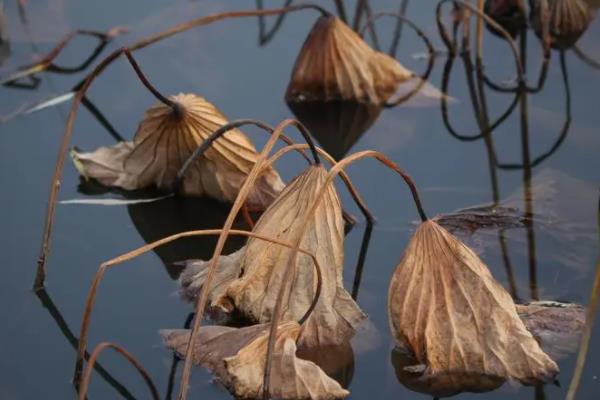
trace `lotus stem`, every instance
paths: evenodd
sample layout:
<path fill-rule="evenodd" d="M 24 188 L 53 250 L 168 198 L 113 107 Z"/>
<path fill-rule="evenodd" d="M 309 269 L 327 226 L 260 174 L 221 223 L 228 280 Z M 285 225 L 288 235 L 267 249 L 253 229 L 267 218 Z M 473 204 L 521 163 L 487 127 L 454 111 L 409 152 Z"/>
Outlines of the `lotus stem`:
<path fill-rule="evenodd" d="M 178 172 L 175 181 L 174 186 L 176 189 L 180 186 L 187 171 L 196 159 L 212 146 L 213 142 L 217 140 L 227 132 L 245 125 L 253 125 L 258 127 L 273 135 L 274 129 L 269 125 L 260 121 L 252 119 L 240 119 L 228 123 L 222 126 L 215 131 L 205 140 L 195 150 L 186 160 Z M 320 161 L 316 147 L 307 129 L 299 121 L 295 121 L 294 125 L 298 127 L 300 132 L 311 150 L 315 164 L 319 165 Z M 293 142 L 281 135 L 280 138 L 289 144 Z"/>
<path fill-rule="evenodd" d="M 341 171 L 340 176 L 356 204 L 366 218 L 368 226 L 374 224 L 376 220 L 363 199 L 345 171 Z M 267 168 L 270 166 L 285 154 L 291 151 L 308 148 L 308 144 L 293 144 L 280 149 L 264 164 L 263 169 Z M 337 161 L 328 153 L 320 147 L 316 147 L 317 150 L 331 165 L 335 165 Z"/>
<path fill-rule="evenodd" d="M 188 389 L 188 383 L 190 378 L 192 363 L 192 354 L 208 299 L 209 291 L 215 276 L 219 258 L 223 249 L 228 234 L 238 213 L 245 202 L 262 168 L 262 166 L 282 132 L 288 126 L 296 124 L 296 121 L 289 119 L 283 121 L 277 126 L 258 157 L 254 166 L 248 175 L 242 186 L 227 218 L 223 227 L 223 231 L 219 237 L 209 266 L 209 271 L 196 304 L 195 315 L 189 342 L 186 352 L 184 368 L 182 374 L 180 389 L 178 400 L 186 400 Z"/>
<path fill-rule="evenodd" d="M 287 283 L 291 281 L 292 272 L 296 267 L 296 259 L 299 247 L 307 228 L 310 218 L 313 218 L 319 205 L 325 194 L 327 187 L 340 172 L 353 162 L 367 157 L 371 157 L 376 159 L 399 174 L 409 186 L 422 221 L 427 221 L 428 219 L 422 207 L 418 192 L 412 178 L 386 157 L 380 152 L 368 150 L 351 155 L 341 160 L 332 167 L 316 195 L 312 206 L 306 214 L 295 239 L 292 243 L 294 247 L 290 253 L 287 261 L 286 266 L 272 316 L 269 334 L 267 353 L 263 382 L 263 399 L 269 399 L 269 393 L 270 377 L 272 365 L 272 358 L 276 337 L 277 328 L 282 317 L 283 303 L 287 290 Z"/>
<path fill-rule="evenodd" d="M 421 89 L 426 83 L 434 67 L 435 55 L 435 50 L 428 36 L 414 23 L 409 19 L 399 13 L 387 12 L 381 12 L 373 15 L 369 18 L 361 30 L 360 35 L 362 36 L 366 28 L 370 26 L 378 19 L 384 16 L 389 16 L 394 17 L 403 22 L 409 25 L 424 42 L 428 50 L 429 55 L 427 68 L 424 74 L 418 77 L 419 81 L 417 85 L 408 93 L 399 98 L 391 102 L 386 102 L 384 106 L 387 107 L 394 107 L 408 100 L 421 90 Z"/>
<path fill-rule="evenodd" d="M 86 352 L 92 310 L 93 310 L 98 289 L 107 269 L 123 263 L 155 249 L 162 246 L 185 237 L 200 236 L 222 235 L 227 230 L 223 229 L 214 229 L 210 230 L 200 230 L 188 231 L 172 235 L 140 247 L 103 263 L 99 267 L 93 280 L 86 299 L 86 304 L 80 331 L 80 337 L 77 350 L 77 354 L 75 370 L 73 379 L 76 387 L 80 386 L 81 373 Z M 294 247 L 290 244 L 282 241 L 248 231 L 240 230 L 228 230 L 228 235 L 248 237 L 266 241 L 289 248 Z M 312 303 L 307 312 L 308 315 L 315 306 L 321 291 L 322 283 L 322 271 L 315 255 L 306 250 L 302 249 L 298 251 L 310 257 L 313 261 L 317 275 L 317 287 L 315 296 Z M 207 279 L 205 285 L 209 284 Z"/>
<path fill-rule="evenodd" d="M 393 38 L 392 44 L 390 45 L 390 49 L 388 53 L 390 56 L 395 57 L 399 45 L 403 30 L 404 20 L 398 18 L 396 25 Z M 398 14 L 403 17 L 406 15 L 407 8 L 408 6 L 409 0 L 402 0 L 399 9 Z"/>
<path fill-rule="evenodd" d="M 44 228 L 36 275 L 34 282 L 34 290 L 38 290 L 44 287 L 47 272 L 46 265 L 50 250 L 50 242 L 54 221 L 57 197 L 60 187 L 60 180 L 73 131 L 74 122 L 80 105 L 84 96 L 94 80 L 115 60 L 122 54 L 122 49 L 118 49 L 101 61 L 87 77 L 77 92 L 73 100 L 59 147 L 57 158 L 51 182 L 45 219 Z M 172 27 L 166 30 L 139 40 L 126 47 L 132 52 L 143 48 L 181 32 L 200 26 L 227 19 L 273 15 L 308 9 L 316 9 L 324 15 L 328 15 L 327 11 L 317 5 L 305 4 L 281 8 L 258 10 L 237 11 L 213 14 L 195 19 Z"/>
<path fill-rule="evenodd" d="M 79 400 L 86 400 L 92 371 L 97 359 L 102 352 L 107 349 L 110 348 L 114 350 L 121 355 L 131 364 L 135 367 L 142 376 L 149 388 L 154 400 L 159 400 L 160 397 L 153 381 L 149 374 L 144 368 L 140 362 L 136 360 L 136 358 L 120 346 L 113 343 L 103 342 L 98 345 L 93 351 L 88 364 L 84 372 L 81 388 L 79 392 Z"/>
<path fill-rule="evenodd" d="M 590 66 L 596 69 L 600 69 L 600 62 L 594 59 L 583 51 L 580 47 L 576 46 L 573 46 L 573 51 L 577 57 Z"/>

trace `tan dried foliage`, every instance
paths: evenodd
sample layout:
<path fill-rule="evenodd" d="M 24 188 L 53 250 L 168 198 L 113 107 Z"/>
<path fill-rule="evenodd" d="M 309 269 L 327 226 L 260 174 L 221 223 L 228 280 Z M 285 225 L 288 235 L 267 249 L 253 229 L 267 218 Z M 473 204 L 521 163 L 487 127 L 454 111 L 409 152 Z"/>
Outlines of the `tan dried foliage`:
<path fill-rule="evenodd" d="M 340 202 L 333 184 L 329 184 L 326 194 L 308 224 L 307 230 L 299 247 L 315 255 L 322 272 L 322 290 L 315 308 L 303 325 L 299 341 L 301 347 L 327 346 L 342 343 L 351 337 L 365 316 L 344 288 L 342 283 L 344 225 Z M 281 285 L 290 250 L 267 242 L 250 239 L 245 247 L 232 255 L 221 257 L 215 283 L 210 292 L 211 305 L 229 311 L 236 309 L 255 322 L 265 323 L 271 320 L 278 292 Z M 254 233 L 292 243 L 296 239 L 304 217 L 313 204 L 317 192 L 324 184 L 328 172 L 321 166 L 310 166 L 287 186 L 281 194 L 263 214 L 253 230 Z M 311 258 L 300 253 L 293 276 L 291 290 L 285 303 L 283 321 L 298 321 L 307 311 L 314 298 L 317 285 L 317 274 Z M 204 283 L 208 262 L 199 261 L 190 264 L 182 276 L 183 295 L 191 299 L 195 297 Z"/>
<path fill-rule="evenodd" d="M 374 50 L 356 33 L 336 16 L 322 16 L 317 20 L 305 42 L 296 61 L 286 93 L 286 101 L 302 101 L 355 100 L 378 104 L 382 104 L 393 95 L 400 84 L 415 77 L 413 73 L 404 67 L 399 62 L 385 54 Z"/>
<path fill-rule="evenodd" d="M 558 373 L 558 366 L 544 352 L 519 318 L 512 298 L 492 276 L 488 269 L 473 251 L 432 220 L 419 225 L 391 279 L 388 298 L 388 310 L 391 329 L 398 343 L 412 351 L 417 363 L 426 365 L 425 376 L 448 375 L 479 375 L 494 378 L 514 379 L 526 384 L 530 384 L 551 379 Z M 465 390 L 475 390 L 468 384 Z"/>
<path fill-rule="evenodd" d="M 201 328 L 198 339 L 194 346 L 193 357 L 194 363 L 204 366 L 217 376 L 230 392 L 238 398 L 262 398 L 263 390 L 263 377 L 265 366 L 269 328 L 268 323 L 241 328 L 234 328 L 219 326 L 209 326 Z M 273 398 L 284 399 L 302 399 L 325 400 L 344 398 L 350 393 L 328 376 L 313 362 L 301 359 L 296 356 L 296 341 L 302 328 L 295 322 L 288 322 L 279 326 L 273 357 L 273 366 L 270 384 L 270 393 Z M 165 344 L 183 356 L 186 352 L 190 335 L 189 330 L 170 330 L 162 332 Z"/>
<path fill-rule="evenodd" d="M 122 142 L 112 147 L 102 147 L 91 153 L 73 153 L 76 164 L 84 176 L 96 179 L 105 185 L 131 190 L 155 186 L 161 189 L 172 190 L 177 173 L 194 150 L 215 131 L 229 122 L 216 107 L 201 97 L 193 94 L 180 94 L 169 98 L 181 108 L 179 112 L 160 102 L 147 110 L 134 138 L 133 142 Z M 181 187 L 184 194 L 195 196 L 206 195 L 225 202 L 234 202 L 241 186 L 254 165 L 258 156 L 256 149 L 247 136 L 238 129 L 233 129 L 217 140 L 212 145 L 188 170 Z M 268 167 L 258 179 L 248 199 L 248 206 L 259 209 L 265 209 L 285 186 L 276 171 Z"/>
<path fill-rule="evenodd" d="M 573 46 L 585 32 L 595 17 L 595 10 L 590 7 L 586 1 L 580 0 L 536 0 L 532 2 L 532 27 L 538 36 L 542 38 L 545 20 L 547 17 L 551 46 L 558 49 L 567 49 Z"/>

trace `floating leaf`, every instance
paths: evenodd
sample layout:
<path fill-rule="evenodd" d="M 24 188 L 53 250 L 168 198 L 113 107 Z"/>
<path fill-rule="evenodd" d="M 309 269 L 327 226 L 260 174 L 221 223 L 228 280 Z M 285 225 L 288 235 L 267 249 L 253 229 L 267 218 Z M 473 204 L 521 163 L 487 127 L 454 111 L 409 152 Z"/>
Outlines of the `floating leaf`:
<path fill-rule="evenodd" d="M 299 340 L 299 345 L 309 347 L 333 345 L 343 343 L 353 335 L 356 327 L 366 317 L 344 288 L 342 280 L 344 223 L 342 218 L 341 205 L 334 187 L 330 182 L 325 196 L 311 219 L 301 242 L 300 247 L 316 255 L 322 274 L 322 290 L 315 308 L 304 324 Z M 250 320 L 260 323 L 270 322 L 282 281 L 290 250 L 261 241 L 250 239 L 245 247 L 232 255 L 220 257 L 220 265 L 209 297 L 212 306 L 229 312 L 235 309 Z M 289 184 L 280 195 L 263 214 L 252 232 L 288 242 L 293 242 L 301 229 L 303 218 L 313 205 L 314 197 L 324 184 L 327 172 L 321 165 L 309 167 Z M 317 275 L 311 258 L 305 255 L 299 255 L 293 277 L 291 293 L 284 307 L 283 321 L 297 321 L 303 316 L 313 300 L 317 286 Z M 209 262 L 194 262 L 182 275 L 183 295 L 190 299 L 196 296 L 204 281 Z"/>
<path fill-rule="evenodd" d="M 234 396 L 241 398 L 263 398 L 263 380 L 269 331 L 269 323 L 241 328 L 234 328 L 219 326 L 201 327 L 193 352 L 193 361 L 205 367 L 215 374 Z M 273 398 L 282 399 L 307 399 L 320 400 L 339 399 L 345 397 L 350 393 L 329 377 L 313 362 L 301 359 L 296 356 L 296 341 L 302 328 L 295 322 L 287 322 L 278 327 L 273 357 L 273 366 L 270 384 L 270 393 Z M 190 330 L 166 330 L 161 332 L 166 345 L 181 355 L 185 356 L 190 336 Z"/>
<path fill-rule="evenodd" d="M 579 0 L 533 0 L 532 5 L 531 14 L 532 26 L 538 37 L 543 38 L 544 26 L 545 21 L 547 20 L 551 47 L 558 49 L 567 49 L 573 46 L 588 28 L 590 24 L 595 17 L 595 12 L 585 1 Z"/>
<path fill-rule="evenodd" d="M 540 343 L 543 349 L 554 359 L 560 359 L 577 350 L 580 335 L 585 325 L 585 308 L 577 304 L 563 303 L 551 301 L 538 301 L 527 304 L 517 304 L 517 312 L 527 328 Z"/>
<path fill-rule="evenodd" d="M 394 273 L 390 285 L 388 301 L 388 310 L 392 332 L 398 343 L 412 351 L 417 363 L 426 365 L 425 377 L 442 374 L 481 375 L 496 379 L 515 379 L 526 384 L 532 384 L 552 379 L 558 372 L 558 365 L 546 355 L 518 317 L 514 302 L 501 285 L 495 281 L 488 269 L 473 251 L 433 221 L 426 221 L 419 226 Z M 464 388 L 459 387 L 455 390 L 474 390 L 468 382 Z"/>
<path fill-rule="evenodd" d="M 172 196 L 172 194 L 151 198 L 131 199 L 102 198 L 91 198 L 71 199 L 59 201 L 59 204 L 68 204 L 91 205 L 118 206 L 149 203 L 162 200 Z"/>
<path fill-rule="evenodd" d="M 311 30 L 297 58 L 286 94 L 286 101 L 309 101 L 350 100 L 381 104 L 391 97 L 401 83 L 411 79 L 416 76 L 394 59 L 369 47 L 362 38 L 337 17 L 331 16 L 324 16 L 319 18 Z"/>
<path fill-rule="evenodd" d="M 112 147 L 102 147 L 92 153 L 74 153 L 75 157 L 83 167 L 82 174 L 96 179 L 105 185 L 131 190 L 155 186 L 161 189 L 172 190 L 177 173 L 187 159 L 202 142 L 221 126 L 227 123 L 226 119 L 213 105 L 201 97 L 191 94 L 180 94 L 169 98 L 178 105 L 176 109 L 160 103 L 150 108 L 139 126 L 133 142 L 122 142 Z M 233 129 L 215 142 L 190 168 L 182 183 L 182 190 L 184 194 L 196 196 L 206 195 L 226 202 L 233 202 L 240 188 L 257 159 L 258 155 L 251 141 L 239 130 Z M 248 199 L 248 206 L 262 210 L 274 199 L 284 185 L 276 171 L 269 167 L 262 173 Z"/>

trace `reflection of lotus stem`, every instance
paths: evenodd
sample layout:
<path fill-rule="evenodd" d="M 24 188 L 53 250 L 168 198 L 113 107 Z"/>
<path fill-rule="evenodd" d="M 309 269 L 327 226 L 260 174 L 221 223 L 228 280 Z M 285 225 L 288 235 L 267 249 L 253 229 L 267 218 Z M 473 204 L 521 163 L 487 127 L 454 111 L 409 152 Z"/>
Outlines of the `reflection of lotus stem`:
<path fill-rule="evenodd" d="M 80 338 L 78 346 L 74 380 L 76 387 L 80 384 L 81 376 L 81 372 L 86 351 L 92 312 L 95 302 L 99 285 L 103 278 L 107 269 L 137 257 L 154 249 L 182 238 L 196 236 L 223 235 L 223 234 L 244 236 L 266 241 L 289 248 L 294 248 L 291 244 L 251 232 L 239 230 L 213 229 L 211 230 L 200 230 L 183 232 L 169 236 L 148 244 L 112 259 L 101 264 L 97 271 L 87 296 L 85 310 L 80 331 Z M 310 314 L 316 305 L 322 289 L 322 270 L 317 260 L 315 255 L 301 248 L 300 252 L 310 257 L 313 261 L 317 276 L 317 284 L 314 297 L 307 311 L 299 320 L 299 324 L 302 324 Z M 210 283 L 207 278 L 204 284 L 207 288 Z"/>
<path fill-rule="evenodd" d="M 436 7 L 436 20 L 441 38 L 450 53 L 454 54 L 456 47 L 447 32 L 443 23 L 441 13 L 443 5 L 448 2 L 457 3 L 467 8 L 472 12 L 478 15 L 479 19 L 483 19 L 485 22 L 498 31 L 504 38 L 510 46 L 515 62 L 518 80 L 520 86 L 525 85 L 524 75 L 522 67 L 521 57 L 511 36 L 504 28 L 491 18 L 484 13 L 475 8 L 470 4 L 462 0 L 441 0 Z"/>
<path fill-rule="evenodd" d="M 351 163 L 360 159 L 370 157 L 374 158 L 399 174 L 410 188 L 416 206 L 422 221 L 427 221 L 428 219 L 424 211 L 414 182 L 411 177 L 390 160 L 381 153 L 376 151 L 363 151 L 349 156 L 341 160 L 331 168 L 321 187 L 314 198 L 314 202 L 309 210 L 305 215 L 296 238 L 293 243 L 294 248 L 290 253 L 286 264 L 285 269 L 272 315 L 269 336 L 263 386 L 263 398 L 268 400 L 269 396 L 270 375 L 272 364 L 271 357 L 273 353 L 276 337 L 277 328 L 282 316 L 282 308 L 284 296 L 287 291 L 287 284 L 291 279 L 291 273 L 296 269 L 296 259 L 300 244 L 308 226 L 309 219 L 314 217 L 317 209 L 326 192 L 327 187 L 339 173 Z"/>
<path fill-rule="evenodd" d="M 79 392 L 79 400 L 85 400 L 86 398 L 92 371 L 98 357 L 106 349 L 111 348 L 124 357 L 128 362 L 134 366 L 143 377 L 151 392 L 153 399 L 157 400 L 161 399 L 155 385 L 148 372 L 143 367 L 141 363 L 135 359 L 136 358 L 123 348 L 113 343 L 103 342 L 98 345 L 93 351 L 90 357 L 89 362 L 84 372 L 81 388 Z"/>
<path fill-rule="evenodd" d="M 44 286 L 46 275 L 46 263 L 50 248 L 50 241 L 53 225 L 57 198 L 60 186 L 60 180 L 73 131 L 73 127 L 79 105 L 94 80 L 114 61 L 123 53 L 123 49 L 118 49 L 103 59 L 87 77 L 85 81 L 74 97 L 67 120 L 64 132 L 61 139 L 56 163 L 51 182 L 45 219 L 44 228 L 36 275 L 34 282 L 34 290 L 38 290 Z M 206 25 L 215 22 L 232 18 L 253 17 L 264 15 L 274 15 L 307 9 L 315 9 L 328 16 L 327 11 L 317 5 L 305 4 L 282 8 L 260 10 L 238 11 L 213 14 L 199 18 L 177 25 L 166 30 L 139 40 L 127 47 L 131 52 L 141 49 L 159 41 L 195 27 Z"/>
<path fill-rule="evenodd" d="M 583 51 L 577 46 L 573 46 L 573 50 L 577 57 L 579 58 L 587 64 L 596 69 L 600 69 L 600 62 L 594 59 Z"/>
<path fill-rule="evenodd" d="M 418 84 L 409 92 L 398 99 L 391 102 L 387 102 L 383 105 L 386 107 L 394 107 L 408 100 L 421 90 L 421 89 L 426 83 L 434 67 L 435 55 L 435 50 L 428 36 L 414 23 L 409 19 L 399 13 L 387 12 L 379 12 L 371 16 L 360 30 L 359 33 L 362 38 L 366 29 L 372 26 L 376 20 L 383 16 L 389 16 L 394 17 L 403 22 L 409 25 L 424 42 L 428 50 L 429 57 L 428 60 L 428 64 L 425 73 L 418 78 L 419 80 Z"/>

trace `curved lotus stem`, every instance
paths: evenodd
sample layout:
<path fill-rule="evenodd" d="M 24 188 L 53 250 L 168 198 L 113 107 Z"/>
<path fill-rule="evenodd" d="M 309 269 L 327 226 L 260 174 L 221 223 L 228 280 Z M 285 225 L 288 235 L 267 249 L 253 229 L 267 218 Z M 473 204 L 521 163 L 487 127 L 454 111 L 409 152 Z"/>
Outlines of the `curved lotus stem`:
<path fill-rule="evenodd" d="M 154 400 L 159 400 L 160 398 L 156 387 L 147 371 L 143 367 L 141 363 L 135 359 L 136 358 L 120 346 L 113 343 L 103 342 L 98 345 L 93 351 L 90 357 L 89 362 L 84 372 L 81 386 L 78 398 L 80 400 L 85 400 L 87 395 L 90 380 L 92 371 L 98 357 L 106 349 L 111 348 L 124 357 L 131 364 L 135 367 L 142 376 L 149 388 Z"/>
<path fill-rule="evenodd" d="M 254 125 L 272 134 L 273 134 L 274 130 L 270 125 L 254 119 L 240 119 L 228 123 L 222 126 L 212 133 L 207 139 L 202 142 L 186 160 L 178 172 L 175 181 L 174 187 L 178 188 L 183 180 L 186 172 L 196 159 L 202 155 L 213 143 L 230 130 L 246 125 Z M 315 165 L 320 165 L 320 160 L 314 142 L 305 126 L 301 122 L 297 121 L 293 124 L 297 127 L 307 143 L 312 153 Z"/>
<path fill-rule="evenodd" d="M 573 48 L 573 51 L 577 57 L 590 66 L 596 69 L 600 69 L 600 61 L 598 61 L 594 59 L 583 51 L 582 49 L 575 45 Z"/>
<path fill-rule="evenodd" d="M 443 96 L 440 103 L 443 123 L 450 134 L 456 138 L 463 141 L 476 141 L 486 136 L 492 132 L 508 119 L 508 117 L 514 112 L 521 94 L 516 93 L 511 103 L 504 113 L 498 117 L 498 119 L 487 127 L 481 130 L 480 133 L 472 135 L 462 134 L 455 130 L 450 120 L 448 109 L 447 96 Z M 448 94 L 451 73 L 453 66 L 455 56 L 449 56 L 443 70 L 441 89 L 443 93 Z M 476 114 L 479 114 L 478 110 L 479 106 L 477 103 L 476 96 L 469 71 L 466 71 L 467 75 L 468 87 Z M 466 65 L 471 62 L 466 53 L 463 59 Z"/>
<path fill-rule="evenodd" d="M 284 19 L 287 14 L 282 12 L 277 18 L 271 29 L 267 32 L 266 28 L 265 19 L 262 15 L 258 16 L 259 30 L 259 45 L 263 46 L 272 40 L 272 39 L 281 27 Z M 258 10 L 264 9 L 262 0 L 256 0 Z M 282 7 L 289 7 L 293 0 L 287 0 Z"/>
<path fill-rule="evenodd" d="M 372 15 L 361 29 L 360 32 L 361 38 L 364 34 L 366 28 L 373 25 L 376 20 L 384 16 L 389 16 L 394 17 L 403 22 L 409 25 L 424 42 L 428 50 L 429 57 L 428 60 L 428 64 L 425 72 L 419 78 L 418 76 L 419 82 L 410 92 L 391 102 L 386 102 L 383 107 L 394 107 L 408 100 L 421 90 L 421 89 L 426 83 L 433 69 L 435 60 L 435 50 L 428 36 L 412 21 L 399 13 L 389 12 L 380 12 Z"/>
<path fill-rule="evenodd" d="M 417 209 L 422 221 L 427 221 L 428 219 L 423 209 L 419 195 L 414 182 L 410 176 L 384 155 L 377 151 L 368 150 L 353 154 L 341 160 L 332 167 L 315 197 L 313 205 L 305 215 L 304 220 L 293 243 L 294 247 L 290 253 L 287 261 L 286 266 L 272 315 L 270 328 L 266 362 L 264 374 L 263 393 L 263 398 L 268 400 L 269 396 L 270 375 L 272 363 L 271 361 L 275 343 L 277 328 L 281 319 L 283 300 L 287 291 L 287 282 L 289 282 L 296 267 L 296 259 L 299 247 L 308 226 L 308 222 L 314 215 L 318 207 L 326 192 L 327 187 L 340 172 L 350 164 L 360 159 L 370 157 L 376 159 L 399 174 L 410 188 Z"/>
<path fill-rule="evenodd" d="M 441 0 L 436 7 L 436 19 L 439 32 L 442 39 L 449 52 L 454 55 L 455 51 L 455 48 L 449 35 L 446 30 L 442 21 L 441 11 L 444 4 L 448 2 L 452 2 L 465 7 L 482 19 L 500 33 L 510 46 L 515 62 L 519 87 L 525 86 L 525 81 L 523 69 L 523 64 L 521 61 L 521 57 L 513 40 L 509 33 L 499 24 L 487 15 L 463 0 Z M 484 80 L 489 81 L 484 73 Z"/>
<path fill-rule="evenodd" d="M 73 379 L 76 386 L 80 383 L 82 369 L 87 346 L 87 342 L 92 312 L 97 294 L 98 288 L 102 280 L 107 269 L 137 257 L 152 250 L 185 237 L 199 236 L 222 235 L 222 234 L 243 236 L 271 242 L 285 247 L 292 248 L 292 245 L 282 241 L 248 231 L 238 230 L 213 229 L 211 230 L 197 230 L 178 233 L 145 245 L 107 261 L 101 264 L 97 271 L 93 280 L 87 296 L 85 309 L 80 330 L 80 336 L 77 351 L 76 365 Z M 314 254 L 302 249 L 298 251 L 311 257 L 315 266 L 317 277 L 317 285 L 313 301 L 304 316 L 300 319 L 300 323 L 304 322 L 316 305 L 322 289 L 322 270 Z"/>
<path fill-rule="evenodd" d="M 345 171 L 341 171 L 340 176 L 347 188 L 353 199 L 365 217 L 369 225 L 371 225 L 375 222 L 375 218 L 367 206 L 364 200 L 348 176 Z M 309 146 L 306 144 L 293 144 L 282 148 L 275 153 L 263 166 L 263 170 L 269 167 L 281 157 L 285 154 L 291 151 L 296 151 L 304 149 Z M 316 149 L 320 155 L 322 155 L 333 167 L 337 162 L 331 155 L 318 146 Z"/>
<path fill-rule="evenodd" d="M 123 49 L 118 49 L 103 59 L 89 75 L 77 92 L 73 100 L 59 147 L 56 163 L 51 182 L 45 220 L 37 271 L 34 283 L 34 290 L 38 290 L 44 286 L 46 275 L 46 262 L 50 249 L 50 241 L 53 225 L 57 198 L 60 185 L 60 180 L 73 131 L 73 127 L 79 106 L 92 83 L 105 69 L 123 53 Z M 181 32 L 222 20 L 246 17 L 255 17 L 261 15 L 277 15 L 283 13 L 308 9 L 314 9 L 325 15 L 330 14 L 319 6 L 311 4 L 304 4 L 289 7 L 260 10 L 253 10 L 218 13 L 198 18 L 172 27 L 166 30 L 139 40 L 127 47 L 132 52 L 143 48 Z"/>
<path fill-rule="evenodd" d="M 550 149 L 533 159 L 528 167 L 530 168 L 536 167 L 548 158 L 558 150 L 566 138 L 569 132 L 572 119 L 571 94 L 565 55 L 564 49 L 560 54 L 560 60 L 561 70 L 565 91 L 565 101 L 566 115 L 564 124 L 558 137 Z M 526 168 L 525 164 L 512 164 L 498 163 L 497 161 L 496 166 L 501 169 L 509 170 L 513 170 Z"/>

